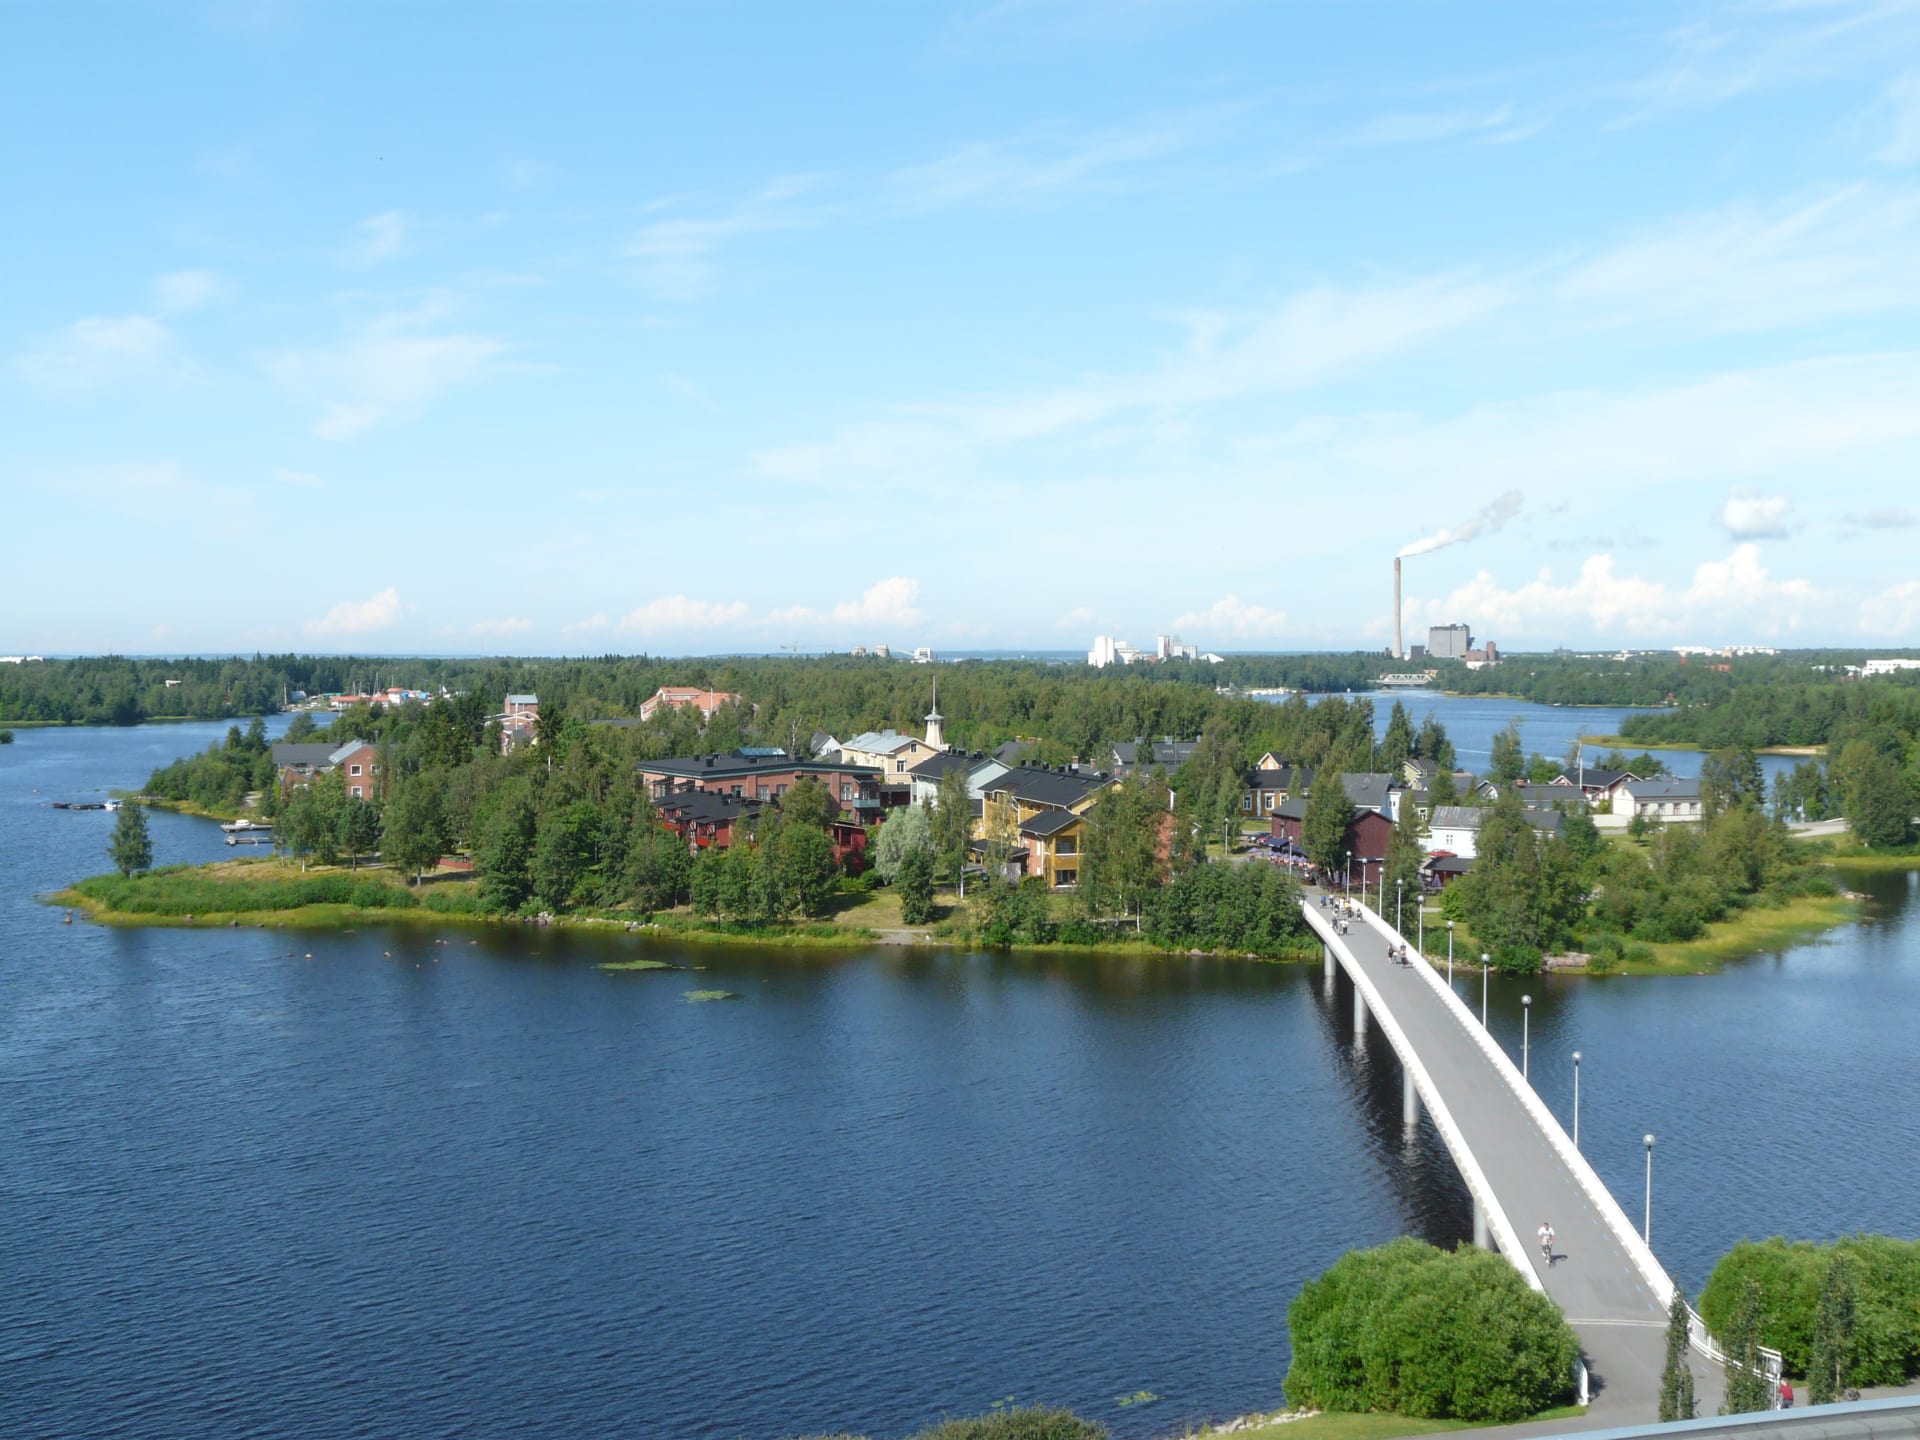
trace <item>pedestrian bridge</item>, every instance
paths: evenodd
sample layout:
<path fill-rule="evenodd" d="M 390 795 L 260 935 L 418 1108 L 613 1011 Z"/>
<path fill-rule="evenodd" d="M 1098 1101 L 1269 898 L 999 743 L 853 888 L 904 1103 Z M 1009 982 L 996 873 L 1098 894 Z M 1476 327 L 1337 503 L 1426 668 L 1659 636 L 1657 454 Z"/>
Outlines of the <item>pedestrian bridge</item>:
<path fill-rule="evenodd" d="M 1308 921 L 1322 940 L 1330 994 L 1338 966 L 1351 980 L 1355 1039 L 1377 1024 L 1402 1063 L 1404 1121 L 1415 1126 L 1423 1104 L 1473 1197 L 1475 1243 L 1494 1247 L 1561 1308 L 1583 1343 L 1582 1391 L 1591 1390 L 1592 1414 L 1631 1424 L 1657 1415 L 1668 1309 L 1676 1288 L 1640 1233 L 1513 1062 L 1444 978 L 1429 963 L 1396 964 L 1390 954 L 1407 942 L 1371 909 L 1354 901 L 1343 934 L 1338 919 L 1312 895 L 1303 906 Z M 1694 1350 L 1714 1361 L 1724 1358 L 1696 1315 L 1691 1328 Z M 1534 1231 L 1546 1219 L 1557 1231 L 1552 1265 L 1543 1263 Z M 1702 1404 L 1720 1392 L 1718 1367 L 1699 1385 Z M 1769 1354 L 1773 1380 L 1778 1380 L 1778 1356 Z"/>

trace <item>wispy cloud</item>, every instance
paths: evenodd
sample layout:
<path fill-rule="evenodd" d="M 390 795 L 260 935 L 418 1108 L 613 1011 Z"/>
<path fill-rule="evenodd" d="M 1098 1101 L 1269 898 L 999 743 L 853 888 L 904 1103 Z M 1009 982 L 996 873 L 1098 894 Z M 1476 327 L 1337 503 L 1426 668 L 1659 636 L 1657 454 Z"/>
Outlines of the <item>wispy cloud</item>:
<path fill-rule="evenodd" d="M 525 618 L 501 618 L 503 619 L 474 621 L 469 627 L 469 633 L 477 637 L 504 638 L 525 634 L 533 629 L 533 621 Z"/>
<path fill-rule="evenodd" d="M 624 253 L 637 263 L 636 274 L 643 285 L 660 298 L 683 302 L 695 299 L 711 290 L 719 273 L 715 253 L 730 242 L 754 234 L 805 229 L 821 223 L 820 213 L 803 205 L 807 197 L 818 192 L 823 178 L 806 174 L 777 178 L 728 210 L 703 217 L 678 216 L 649 223 L 629 238 Z"/>
<path fill-rule="evenodd" d="M 1906 166 L 1920 162 L 1920 70 L 1909 70 L 1894 81 L 1887 92 L 1887 104 L 1892 120 L 1890 136 L 1878 157 L 1890 164 Z"/>
<path fill-rule="evenodd" d="M 1541 121 L 1516 121 L 1511 106 L 1502 105 L 1487 109 L 1384 113 L 1366 122 L 1347 135 L 1341 143 L 1354 147 L 1369 147 L 1426 144 L 1465 137 L 1491 141 L 1498 137 L 1515 141 L 1541 129 Z"/>
<path fill-rule="evenodd" d="M 144 313 L 81 319 L 14 357 L 14 368 L 24 379 L 42 388 L 59 391 L 79 391 L 136 379 L 182 379 L 193 373 L 172 332 L 166 325 Z"/>
<path fill-rule="evenodd" d="M 1840 315 L 1876 312 L 1920 304 L 1920 193 L 1851 185 L 1770 208 L 1742 206 L 1681 218 L 1576 265 L 1558 286 L 1561 298 L 1593 310 L 1606 323 L 1668 319 L 1734 332 L 1757 331 Z"/>
<path fill-rule="evenodd" d="M 1500 284 L 1467 277 L 1445 277 L 1355 292 L 1323 288 L 1304 292 L 1268 310 L 1233 317 L 1217 316 L 1191 328 L 1185 348 L 1151 370 L 1131 375 L 1096 376 L 1029 395 L 975 403 L 923 403 L 901 407 L 901 417 L 845 426 L 830 440 L 774 448 L 756 457 L 762 472 L 785 478 L 814 478 L 835 473 L 900 470 L 933 457 L 951 457 L 976 448 L 1020 443 L 1082 427 L 1131 411 L 1181 412 L 1209 404 L 1312 387 L 1480 320 L 1505 303 L 1508 291 Z"/>
<path fill-rule="evenodd" d="M 960 147 L 936 159 L 894 171 L 883 186 L 896 204 L 910 211 L 935 211 L 970 205 L 1008 206 L 1050 203 L 1070 195 L 1136 189 L 1145 183 L 1150 164 L 1184 151 L 1219 126 L 1219 111 L 1164 118 L 1131 128 L 1067 138 L 1033 137 L 1017 141 L 974 142 Z"/>
<path fill-rule="evenodd" d="M 49 488 L 84 501 L 88 507 L 150 526 L 178 526 L 183 515 L 193 515 L 204 534 L 224 540 L 257 533 L 260 523 L 259 498 L 255 490 L 211 484 L 171 461 L 136 461 L 83 467 L 56 472 L 45 478 Z"/>
<path fill-rule="evenodd" d="M 1858 628 L 1866 634 L 1907 639 L 1920 632 L 1920 580 L 1909 580 L 1892 584 L 1860 604 L 1857 619 Z"/>
<path fill-rule="evenodd" d="M 311 428 L 318 437 L 335 441 L 349 440 L 382 423 L 417 415 L 444 392 L 483 379 L 508 346 L 496 337 L 472 333 L 418 333 L 419 316 L 391 315 L 377 318 L 338 345 L 282 351 L 268 358 L 267 370 L 289 391 L 324 406 Z"/>
<path fill-rule="evenodd" d="M 185 314 L 198 309 L 214 300 L 223 298 L 227 292 L 225 282 L 212 271 L 201 269 L 174 271 L 160 276 L 154 281 L 154 305 L 160 312 L 168 314 Z"/>
<path fill-rule="evenodd" d="M 389 210 L 368 217 L 357 223 L 343 256 L 349 263 L 361 266 L 376 265 L 397 257 L 410 249 L 415 228 L 414 220 L 401 210 Z"/>
<path fill-rule="evenodd" d="M 323 616 L 306 622 L 302 628 L 311 637 L 340 637 L 359 636 L 390 628 L 398 620 L 401 610 L 401 599 L 397 588 L 390 587 L 362 601 L 344 601 L 334 606 Z"/>
<path fill-rule="evenodd" d="M 1908 507 L 1888 507 L 1848 513 L 1843 518 L 1845 524 L 1864 530 L 1881 530 L 1904 529 L 1920 526 L 1920 513 Z"/>
<path fill-rule="evenodd" d="M 273 472 L 273 478 L 281 484 L 293 487 L 312 489 L 323 488 L 324 482 L 321 478 L 310 473 L 286 469 L 278 469 Z"/>

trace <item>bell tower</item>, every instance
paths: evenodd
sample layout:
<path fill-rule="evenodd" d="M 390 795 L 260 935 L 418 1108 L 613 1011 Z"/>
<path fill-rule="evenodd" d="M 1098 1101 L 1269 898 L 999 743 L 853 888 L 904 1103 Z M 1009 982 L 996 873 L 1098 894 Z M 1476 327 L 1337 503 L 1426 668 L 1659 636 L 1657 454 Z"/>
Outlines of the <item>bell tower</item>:
<path fill-rule="evenodd" d="M 938 710 L 937 695 L 937 678 L 934 682 L 933 706 L 925 717 L 926 727 L 925 743 L 934 750 L 943 750 L 947 748 L 944 742 L 942 727 L 943 717 Z"/>

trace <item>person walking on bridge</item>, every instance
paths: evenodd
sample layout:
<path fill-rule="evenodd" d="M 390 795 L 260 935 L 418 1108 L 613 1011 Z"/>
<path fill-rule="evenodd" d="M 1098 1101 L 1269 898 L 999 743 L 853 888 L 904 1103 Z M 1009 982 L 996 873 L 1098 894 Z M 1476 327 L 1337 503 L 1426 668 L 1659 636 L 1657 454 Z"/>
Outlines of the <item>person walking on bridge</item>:
<path fill-rule="evenodd" d="M 1549 1222 L 1543 1221 L 1537 1232 L 1543 1258 L 1550 1268 L 1553 1262 L 1553 1246 L 1556 1238 L 1556 1233 Z"/>

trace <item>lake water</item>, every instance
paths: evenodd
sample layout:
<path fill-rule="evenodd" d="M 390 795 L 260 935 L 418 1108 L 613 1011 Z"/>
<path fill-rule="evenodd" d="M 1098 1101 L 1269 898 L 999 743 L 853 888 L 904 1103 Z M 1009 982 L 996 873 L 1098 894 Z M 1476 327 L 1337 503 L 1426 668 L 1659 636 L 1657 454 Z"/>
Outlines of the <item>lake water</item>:
<path fill-rule="evenodd" d="M 1439 719 L 1455 747 L 1461 768 L 1483 775 L 1490 768 L 1493 738 L 1510 720 L 1520 720 L 1523 749 L 1561 762 L 1582 735 L 1615 735 L 1629 716 L 1658 712 L 1645 707 L 1584 707 L 1550 706 L 1498 697 L 1448 695 L 1420 689 L 1386 689 L 1340 696 L 1347 701 L 1365 698 L 1374 705 L 1376 733 L 1383 736 L 1395 701 L 1405 705 L 1416 731 L 1430 713 Z M 1705 757 L 1702 752 L 1687 750 L 1651 751 L 1675 776 L 1696 777 Z M 1777 756 L 1759 756 L 1763 776 L 1770 787 L 1776 774 L 1793 768 L 1797 759 Z M 1585 746 L 1587 763 L 1596 764 L 1607 747 Z M 1315 703 L 1330 697 L 1316 694 L 1308 698 Z M 1633 745 L 1622 746 L 1630 754 L 1639 753 Z"/>
<path fill-rule="evenodd" d="M 885 1437 L 1010 1397 L 1070 1404 L 1135 1438 L 1281 1401 L 1287 1307 L 1302 1282 L 1347 1249 L 1410 1233 L 1447 1245 L 1469 1236 L 1469 1203 L 1430 1127 L 1402 1134 L 1396 1064 L 1377 1035 L 1355 1052 L 1344 987 L 1329 1004 L 1317 967 L 918 953 L 665 952 L 700 972 L 607 973 L 594 962 L 633 953 L 625 939 L 524 931 L 109 931 L 63 918 L 31 897 L 102 865 L 111 816 L 44 807 L 142 780 L 153 765 L 225 732 L 201 726 L 26 732 L 0 754 L 0 1435 L 155 1437 L 191 1435 L 772 1437 L 843 1428 Z M 1708 978 L 1531 981 L 1533 1072 L 1550 1104 L 1569 1112 L 1571 1050 L 1584 1051 L 1582 1142 L 1631 1214 L 1640 1212 L 1644 1131 L 1656 1132 L 1654 1248 L 1690 1289 L 1740 1236 L 1920 1230 L 1920 1068 L 1913 1065 L 1910 1017 L 1920 1011 L 1920 895 L 1902 874 L 1877 878 L 1864 923 Z M 153 816 L 161 861 L 229 855 L 208 822 Z M 1520 985 L 1494 985 L 1493 1025 L 1517 1047 Z M 685 991 L 722 986 L 740 1000 L 689 1004 Z"/>

